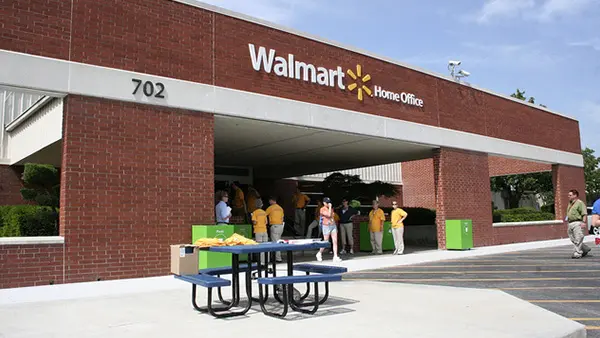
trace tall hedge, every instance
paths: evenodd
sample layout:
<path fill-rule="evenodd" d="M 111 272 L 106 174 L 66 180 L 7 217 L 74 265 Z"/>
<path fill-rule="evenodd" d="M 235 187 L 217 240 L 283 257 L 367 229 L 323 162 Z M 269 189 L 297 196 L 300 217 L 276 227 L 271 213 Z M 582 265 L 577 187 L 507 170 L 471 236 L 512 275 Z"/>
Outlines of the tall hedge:
<path fill-rule="evenodd" d="M 58 235 L 56 220 L 57 215 L 53 208 L 41 206 L 29 205 L 17 205 L 13 206 L 0 206 L 0 237 L 54 236 Z"/>

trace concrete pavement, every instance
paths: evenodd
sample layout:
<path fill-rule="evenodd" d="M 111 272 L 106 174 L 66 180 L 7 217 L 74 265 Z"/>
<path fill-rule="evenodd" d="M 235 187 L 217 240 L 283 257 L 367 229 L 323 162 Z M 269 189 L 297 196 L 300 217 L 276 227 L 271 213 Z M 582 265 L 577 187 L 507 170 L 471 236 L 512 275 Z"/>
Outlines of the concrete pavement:
<path fill-rule="evenodd" d="M 239 335 L 250 337 L 284 333 L 287 337 L 305 337 L 310 333 L 290 324 L 296 321 L 306 324 L 312 332 L 335 337 L 369 336 L 375 330 L 402 337 L 563 337 L 576 338 L 585 337 L 584 326 L 498 290 L 483 290 L 436 286 L 357 281 L 345 281 L 331 285 L 332 301 L 321 308 L 315 317 L 290 313 L 288 320 L 279 320 L 264 316 L 257 305 L 244 317 L 226 320 L 219 320 L 193 310 L 190 303 L 191 285 L 167 276 L 151 278 L 83 283 L 0 290 L 0 338 L 67 337 L 161 337 L 188 334 L 233 337 Z M 354 259 L 341 262 L 352 271 L 363 271 L 374 268 L 403 266 L 420 262 L 432 262 L 456 258 L 466 258 L 542 247 L 548 248 L 566 244 L 569 240 L 561 240 L 483 248 L 464 252 L 432 251 L 403 256 L 384 256 Z M 200 303 L 206 298 L 206 291 L 199 295 Z M 320 264 L 332 264 L 326 260 Z M 303 284 L 297 288 L 303 291 Z"/>

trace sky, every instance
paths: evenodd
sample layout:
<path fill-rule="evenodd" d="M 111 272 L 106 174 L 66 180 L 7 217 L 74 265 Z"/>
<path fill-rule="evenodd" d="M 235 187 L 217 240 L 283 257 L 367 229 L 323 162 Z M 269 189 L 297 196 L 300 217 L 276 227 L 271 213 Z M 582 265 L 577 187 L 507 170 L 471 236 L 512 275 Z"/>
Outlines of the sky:
<path fill-rule="evenodd" d="M 448 74 L 448 60 L 461 60 L 461 68 L 471 73 L 468 82 L 475 86 L 508 95 L 519 89 L 554 111 L 576 118 L 579 122 L 583 147 L 591 147 L 600 157 L 600 0 L 340 0 L 203 0 L 208 3 L 269 21 L 346 45 L 362 49 L 437 73 Z"/>

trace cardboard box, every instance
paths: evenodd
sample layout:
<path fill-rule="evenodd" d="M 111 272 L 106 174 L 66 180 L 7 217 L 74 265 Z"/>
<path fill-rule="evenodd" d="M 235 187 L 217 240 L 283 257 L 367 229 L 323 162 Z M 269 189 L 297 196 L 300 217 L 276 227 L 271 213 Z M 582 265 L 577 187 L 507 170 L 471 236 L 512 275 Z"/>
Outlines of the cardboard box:
<path fill-rule="evenodd" d="M 199 248 L 193 245 L 189 244 L 178 244 L 176 245 L 171 245 L 171 273 L 177 275 L 181 275 L 198 274 Z"/>

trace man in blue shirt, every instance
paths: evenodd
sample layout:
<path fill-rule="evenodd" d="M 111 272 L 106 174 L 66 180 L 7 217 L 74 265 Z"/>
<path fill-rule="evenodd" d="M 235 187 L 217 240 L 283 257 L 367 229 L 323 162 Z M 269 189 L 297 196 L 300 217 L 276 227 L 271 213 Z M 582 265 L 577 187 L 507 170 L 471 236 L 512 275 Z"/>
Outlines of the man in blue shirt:
<path fill-rule="evenodd" d="M 215 208 L 216 216 L 216 223 L 219 224 L 228 224 L 230 219 L 232 215 L 231 212 L 231 208 L 227 206 L 228 196 L 227 192 L 222 192 L 221 199 Z"/>
<path fill-rule="evenodd" d="M 592 226 L 600 226 L 600 198 L 594 202 L 592 212 Z"/>

